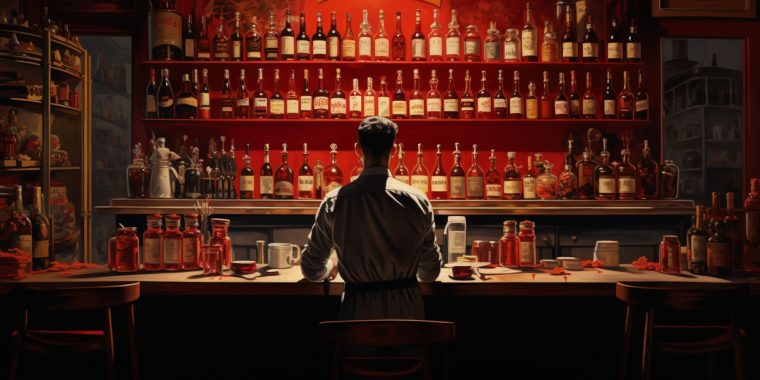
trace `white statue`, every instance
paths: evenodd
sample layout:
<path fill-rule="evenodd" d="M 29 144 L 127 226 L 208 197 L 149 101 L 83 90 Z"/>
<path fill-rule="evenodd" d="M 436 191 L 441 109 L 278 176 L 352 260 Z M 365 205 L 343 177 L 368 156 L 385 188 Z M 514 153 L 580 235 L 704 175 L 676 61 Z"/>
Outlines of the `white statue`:
<path fill-rule="evenodd" d="M 150 188 L 150 198 L 172 198 L 174 191 L 174 185 L 175 181 L 178 177 L 177 171 L 171 166 L 171 162 L 179 158 L 179 156 L 168 148 L 165 147 L 165 140 L 162 136 L 154 141 L 154 148 L 150 158 L 152 166 Z"/>

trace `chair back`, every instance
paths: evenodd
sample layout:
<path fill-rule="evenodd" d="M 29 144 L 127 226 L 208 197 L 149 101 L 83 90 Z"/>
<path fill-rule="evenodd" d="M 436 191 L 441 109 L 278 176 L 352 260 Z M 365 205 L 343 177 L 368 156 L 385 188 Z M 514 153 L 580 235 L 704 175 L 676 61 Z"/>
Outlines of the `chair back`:
<path fill-rule="evenodd" d="M 454 322 L 440 321 L 393 319 L 387 320 L 361 320 L 339 321 L 324 321 L 319 324 L 320 333 L 325 340 L 334 344 L 343 345 L 370 346 L 403 346 L 436 344 L 448 342 L 455 338 L 455 326 Z"/>
<path fill-rule="evenodd" d="M 140 283 L 128 283 L 119 285 L 100 285 L 52 288 L 48 287 L 22 287 L 13 291 L 13 299 L 19 306 L 31 311 L 46 311 L 50 312 L 103 309 L 131 303 L 140 298 Z"/>
<path fill-rule="evenodd" d="M 748 284 L 720 283 L 670 283 L 666 282 L 660 283 L 631 283 L 617 282 L 616 287 L 616 297 L 629 305 L 647 308 L 682 310 L 717 310 L 721 309 L 732 310 L 742 303 L 748 296 Z"/>

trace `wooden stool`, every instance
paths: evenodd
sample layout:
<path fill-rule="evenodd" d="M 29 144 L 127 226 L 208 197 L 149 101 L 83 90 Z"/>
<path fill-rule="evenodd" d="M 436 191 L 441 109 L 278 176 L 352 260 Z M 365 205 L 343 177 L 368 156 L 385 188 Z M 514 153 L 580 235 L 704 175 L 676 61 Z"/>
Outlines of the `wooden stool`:
<path fill-rule="evenodd" d="M 42 353 L 67 352 L 74 353 L 104 350 L 109 380 L 115 377 L 114 336 L 112 322 L 112 307 L 126 305 L 127 332 L 130 350 L 130 359 L 133 378 L 139 378 L 139 372 L 135 340 L 134 313 L 133 302 L 140 297 L 140 283 L 132 283 L 122 285 L 57 288 L 36 288 L 32 287 L 20 288 L 14 291 L 13 298 L 19 312 L 18 318 L 13 335 L 13 346 L 9 370 L 9 379 L 15 379 L 19 359 L 22 351 Z M 104 314 L 104 330 L 88 331 L 57 330 L 53 331 L 37 331 L 28 329 L 30 313 L 81 311 L 84 310 L 101 310 Z"/>
<path fill-rule="evenodd" d="M 322 321 L 319 326 L 322 338 L 334 345 L 331 378 L 338 379 L 341 373 L 365 377 L 397 377 L 413 375 L 422 372 L 423 378 L 431 379 L 432 361 L 430 350 L 434 344 L 441 344 L 452 341 L 455 335 L 455 326 L 453 322 L 416 320 L 390 320 Z M 345 356 L 344 350 L 345 346 L 382 347 L 418 347 L 422 355 L 399 355 Z M 444 348 L 441 358 L 436 358 L 443 368 L 443 377 L 448 378 L 446 351 Z"/>
<path fill-rule="evenodd" d="M 641 367 L 642 379 L 649 379 L 651 375 L 652 352 L 655 348 L 664 352 L 686 354 L 709 354 L 711 363 L 715 352 L 727 350 L 733 351 L 736 378 L 741 380 L 745 379 L 744 370 L 742 340 L 743 331 L 739 327 L 741 307 L 747 300 L 749 288 L 745 285 L 730 284 L 640 283 L 625 283 L 617 282 L 616 287 L 616 297 L 627 304 L 625 328 L 625 340 L 620 375 L 621 380 L 625 378 L 630 347 L 634 314 L 643 315 L 644 329 Z M 655 313 L 660 311 L 716 312 L 726 316 L 727 323 L 719 325 L 663 325 L 655 324 Z"/>

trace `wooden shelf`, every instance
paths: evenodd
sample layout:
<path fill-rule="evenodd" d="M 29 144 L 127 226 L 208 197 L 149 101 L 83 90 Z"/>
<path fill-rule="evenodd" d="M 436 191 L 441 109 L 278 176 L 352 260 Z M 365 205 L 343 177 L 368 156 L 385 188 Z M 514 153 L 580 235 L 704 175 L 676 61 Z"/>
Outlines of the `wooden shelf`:
<path fill-rule="evenodd" d="M 81 170 L 81 167 L 77 166 L 68 166 L 64 167 L 51 167 L 50 170 L 53 171 L 77 171 Z"/>
<path fill-rule="evenodd" d="M 437 129 L 452 127 L 456 128 L 469 127 L 496 127 L 513 126 L 541 128 L 546 127 L 610 127 L 633 128 L 650 126 L 653 122 L 648 120 L 587 119 L 539 119 L 535 120 L 521 119 L 392 119 L 401 126 L 423 126 Z M 236 127 L 262 127 L 266 126 L 289 127 L 305 127 L 310 128 L 315 125 L 341 127 L 357 127 L 361 119 L 143 119 L 144 123 L 152 128 L 180 128 L 194 127 L 201 128 L 225 126 Z"/>
<path fill-rule="evenodd" d="M 142 65 L 148 67 L 185 67 L 189 66 L 196 67 L 202 66 L 231 68 L 270 67 L 282 68 L 288 66 L 316 66 L 323 67 L 350 66 L 360 68 L 370 66 L 385 66 L 391 68 L 397 68 L 442 67 L 450 68 L 495 67 L 506 69 L 536 68 L 543 69 L 560 69 L 564 68 L 583 69 L 601 68 L 624 69 L 634 69 L 643 68 L 647 65 L 642 62 L 492 62 L 444 61 L 329 61 L 325 60 L 273 61 L 171 61 L 150 60 L 142 61 Z"/>
<path fill-rule="evenodd" d="M 0 168 L 0 172 L 31 172 L 38 171 L 42 168 L 38 167 L 2 167 L 4 168 Z"/>
<path fill-rule="evenodd" d="M 65 66 L 59 66 L 54 63 L 51 67 L 51 71 L 53 80 L 60 81 L 78 82 L 81 81 L 81 73 L 77 72 L 73 69 Z"/>
<path fill-rule="evenodd" d="M 79 108 L 75 108 L 59 104 L 53 103 L 51 103 L 51 110 L 55 112 L 59 112 L 70 115 L 74 116 L 78 116 L 81 114 L 81 110 Z"/>

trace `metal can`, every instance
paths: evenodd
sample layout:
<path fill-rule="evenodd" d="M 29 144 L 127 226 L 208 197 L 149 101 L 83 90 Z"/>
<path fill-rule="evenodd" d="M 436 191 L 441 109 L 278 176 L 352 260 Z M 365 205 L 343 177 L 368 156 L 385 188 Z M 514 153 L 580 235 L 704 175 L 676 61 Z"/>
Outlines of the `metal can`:
<path fill-rule="evenodd" d="M 663 235 L 662 240 L 659 246 L 659 271 L 663 273 L 676 274 L 681 274 L 680 265 L 680 244 L 676 235 Z"/>

